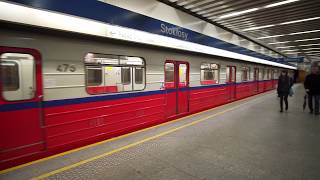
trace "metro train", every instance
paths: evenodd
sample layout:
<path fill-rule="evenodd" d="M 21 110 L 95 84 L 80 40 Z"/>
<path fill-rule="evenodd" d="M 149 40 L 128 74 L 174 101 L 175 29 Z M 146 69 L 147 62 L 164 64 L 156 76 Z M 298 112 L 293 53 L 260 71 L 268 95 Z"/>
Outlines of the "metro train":
<path fill-rule="evenodd" d="M 281 68 L 220 57 L 136 44 L 110 40 L 99 40 L 95 38 L 84 38 L 80 36 L 66 36 L 49 32 L 42 32 L 17 29 L 0 29 L 0 51 L 1 65 L 0 80 L 0 111 L 1 115 L 0 138 L 0 168 L 2 169 L 61 152 L 165 122 L 174 119 L 211 108 L 276 88 L 277 80 Z"/>

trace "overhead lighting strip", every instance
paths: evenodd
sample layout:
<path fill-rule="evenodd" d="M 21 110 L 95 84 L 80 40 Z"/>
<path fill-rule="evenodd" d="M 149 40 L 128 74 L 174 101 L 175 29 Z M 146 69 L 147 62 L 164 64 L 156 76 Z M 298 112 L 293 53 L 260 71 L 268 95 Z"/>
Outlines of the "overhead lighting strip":
<path fill-rule="evenodd" d="M 280 50 L 283 52 L 288 52 L 286 51 L 290 52 L 288 51 L 293 51 L 296 52 L 300 50 L 298 49 L 292 49 L 294 50 L 288 49 L 290 50 Z"/>
<path fill-rule="evenodd" d="M 220 16 L 221 17 L 214 17 L 214 19 L 218 19 L 218 20 L 227 18 L 236 16 L 245 14 L 253 12 L 259 10 L 267 8 L 275 7 L 278 6 L 291 3 L 298 1 L 300 0 L 284 0 L 286 1 L 282 1 L 280 2 L 274 3 L 261 7 L 248 9 L 246 10 L 235 12 Z M 211 14 L 206 14 L 202 16 L 207 17 L 208 17 L 212 15 L 214 13 L 209 13 Z"/>
<path fill-rule="evenodd" d="M 295 47 L 297 46 L 284 46 L 282 47 L 275 47 L 278 49 L 283 49 Z"/>
<path fill-rule="evenodd" d="M 306 49 L 301 49 L 304 50 L 319 50 L 320 48 L 308 48 Z"/>
<path fill-rule="evenodd" d="M 259 8 L 254 8 L 250 9 L 242 11 L 232 13 L 220 16 L 219 18 L 218 16 L 218 19 L 222 19 L 235 16 L 241 15 L 252 12 L 259 10 Z"/>
<path fill-rule="evenodd" d="M 320 30 L 314 30 L 310 31 L 296 32 L 295 33 L 283 34 L 277 35 L 267 36 L 256 38 L 257 39 L 265 39 L 277 37 L 288 36 L 294 35 L 305 34 L 311 33 L 320 32 Z"/>
<path fill-rule="evenodd" d="M 302 42 L 307 41 L 320 40 L 320 38 L 309 38 L 311 39 L 306 39 L 296 40 L 293 42 Z"/>
<path fill-rule="evenodd" d="M 274 3 L 264 6 L 265 8 L 269 8 L 278 6 L 290 3 L 292 3 L 300 0 L 285 0 L 287 1 L 283 1 L 275 3 Z"/>
<path fill-rule="evenodd" d="M 282 44 L 292 42 L 290 41 L 281 41 L 283 42 L 279 42 L 267 43 L 271 45 L 276 44 Z"/>
<path fill-rule="evenodd" d="M 320 45 L 320 43 L 316 44 L 312 44 L 300 45 L 298 45 L 302 47 L 311 46 L 316 46 Z"/>
<path fill-rule="evenodd" d="M 285 25 L 297 23 L 309 21 L 316 20 L 320 19 L 320 17 L 312 17 L 314 18 L 299 19 L 301 20 L 290 21 L 276 24 L 266 25 L 262 26 L 254 27 L 247 28 L 242 30 L 243 32 L 247 31 L 251 31 L 255 30 L 268 28 L 276 26 L 280 26 Z"/>

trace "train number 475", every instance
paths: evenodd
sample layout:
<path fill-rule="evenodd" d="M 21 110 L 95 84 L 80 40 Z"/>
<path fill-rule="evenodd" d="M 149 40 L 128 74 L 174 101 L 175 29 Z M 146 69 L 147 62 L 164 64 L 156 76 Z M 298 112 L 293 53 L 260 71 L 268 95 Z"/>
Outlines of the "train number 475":
<path fill-rule="evenodd" d="M 62 72 L 75 72 L 76 70 L 76 66 L 73 64 L 61 64 L 57 66 L 57 71 Z"/>

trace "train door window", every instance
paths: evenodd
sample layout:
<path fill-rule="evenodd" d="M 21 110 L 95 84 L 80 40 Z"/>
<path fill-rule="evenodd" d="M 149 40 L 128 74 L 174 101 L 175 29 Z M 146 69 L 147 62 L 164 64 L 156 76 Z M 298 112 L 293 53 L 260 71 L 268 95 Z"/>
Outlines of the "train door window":
<path fill-rule="evenodd" d="M 202 85 L 217 84 L 219 83 L 219 66 L 218 64 L 208 63 L 202 63 L 200 69 L 200 82 Z"/>
<path fill-rule="evenodd" d="M 135 68 L 135 84 L 143 84 L 143 75 L 144 71 L 143 73 L 143 68 Z"/>
<path fill-rule="evenodd" d="M 274 79 L 278 79 L 278 70 L 274 70 Z"/>
<path fill-rule="evenodd" d="M 121 70 L 121 78 L 122 82 L 120 82 L 124 85 L 132 83 L 131 82 L 131 68 L 129 67 L 122 67 Z"/>
<path fill-rule="evenodd" d="M 260 68 L 259 71 L 259 80 L 264 80 L 263 77 L 263 69 Z"/>
<path fill-rule="evenodd" d="M 172 63 L 165 63 L 165 87 L 168 88 L 175 88 L 174 79 L 174 64 Z"/>
<path fill-rule="evenodd" d="M 268 80 L 271 80 L 272 76 L 272 70 L 268 69 Z"/>
<path fill-rule="evenodd" d="M 145 88 L 145 75 L 144 71 L 145 67 L 145 64 L 143 59 L 139 57 L 131 57 L 127 56 L 98 54 L 88 53 L 85 58 L 85 63 L 87 70 L 87 88 L 88 93 L 92 94 L 107 93 L 113 93 L 120 92 L 137 90 L 141 90 Z M 95 83 L 90 83 L 89 79 L 92 79 L 93 76 L 95 76 Z M 92 71 L 92 66 L 95 66 L 95 72 L 88 71 L 88 69 Z"/>
<path fill-rule="evenodd" d="M 231 76 L 231 82 L 236 82 L 236 71 L 234 66 L 231 67 L 232 72 L 230 73 L 232 73 Z"/>
<path fill-rule="evenodd" d="M 236 67 L 234 66 L 227 66 L 226 71 L 226 81 L 227 83 L 231 83 L 236 82 Z"/>
<path fill-rule="evenodd" d="M 8 61 L 4 61 L 1 63 L 2 69 L 1 68 L 2 75 L 1 73 L 2 81 L 2 86 L 4 91 L 15 91 L 19 89 L 19 72 L 18 65 L 17 63 L 13 61 L 13 62 Z"/>
<path fill-rule="evenodd" d="M 250 68 L 248 67 L 242 67 L 242 76 L 241 74 L 242 81 L 249 81 L 250 75 Z"/>
<path fill-rule="evenodd" d="M 186 87 L 187 85 L 187 65 L 185 64 L 179 64 L 179 87 Z"/>
<path fill-rule="evenodd" d="M 102 71 L 101 67 L 90 67 L 90 66 L 86 68 L 87 74 L 87 86 L 98 86 L 102 84 Z"/>
<path fill-rule="evenodd" d="M 36 89 L 35 80 L 35 66 L 34 57 L 28 54 L 12 53 L 3 53 L 0 58 L 1 59 L 0 64 L 1 79 L 2 95 L 4 99 L 9 101 L 26 100 L 34 98 Z"/>
<path fill-rule="evenodd" d="M 145 78 L 145 68 L 141 67 L 135 67 L 134 70 L 134 90 L 140 90 L 144 89 L 145 80 L 144 76 Z"/>
<path fill-rule="evenodd" d="M 230 66 L 226 67 L 226 82 L 229 82 L 230 80 L 230 67 L 228 67 Z"/>

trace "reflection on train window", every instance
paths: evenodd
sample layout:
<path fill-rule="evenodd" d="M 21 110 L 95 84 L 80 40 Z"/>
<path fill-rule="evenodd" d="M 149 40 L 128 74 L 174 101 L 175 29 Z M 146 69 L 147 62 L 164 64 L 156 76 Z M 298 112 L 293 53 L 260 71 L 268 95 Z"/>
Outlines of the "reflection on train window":
<path fill-rule="evenodd" d="M 138 90 L 143 90 L 145 87 L 145 75 L 144 71 L 145 67 L 145 63 L 143 59 L 139 57 L 133 57 L 118 55 L 110 55 L 100 54 L 88 53 L 85 58 L 85 64 L 87 69 L 92 69 L 92 66 L 98 67 L 102 71 L 99 73 L 97 72 L 94 76 L 100 76 L 96 77 L 97 83 L 93 84 L 87 82 L 87 92 L 91 94 L 112 93 L 129 91 Z M 86 75 L 88 80 L 90 77 L 88 76 L 93 76 L 88 70 Z M 102 80 L 100 84 L 98 80 Z"/>
<path fill-rule="evenodd" d="M 242 81 L 249 81 L 250 79 L 250 68 L 248 67 L 242 67 L 242 74 L 241 75 Z"/>
<path fill-rule="evenodd" d="M 219 66 L 218 64 L 202 63 L 200 69 L 200 79 L 201 85 L 218 84 L 219 82 Z"/>
<path fill-rule="evenodd" d="M 87 67 L 87 85 L 90 86 L 97 86 L 101 84 L 102 82 L 102 69 L 98 67 L 97 68 Z"/>
<path fill-rule="evenodd" d="M 36 90 L 35 81 L 35 65 L 33 56 L 28 54 L 14 53 L 5 53 L 1 55 L 0 68 L 0 77 L 2 89 L 2 96 L 5 100 L 9 101 L 26 100 L 34 98 Z"/>
<path fill-rule="evenodd" d="M 172 63 L 165 63 L 165 87 L 168 88 L 175 88 L 174 77 L 174 64 Z"/>

